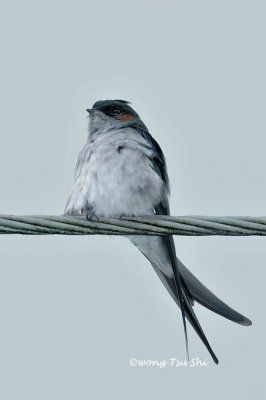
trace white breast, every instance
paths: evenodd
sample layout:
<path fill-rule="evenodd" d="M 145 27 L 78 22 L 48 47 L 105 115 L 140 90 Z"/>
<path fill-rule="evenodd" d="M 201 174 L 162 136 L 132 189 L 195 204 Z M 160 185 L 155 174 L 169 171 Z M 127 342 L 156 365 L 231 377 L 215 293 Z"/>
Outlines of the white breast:
<path fill-rule="evenodd" d="M 164 183 L 152 167 L 152 164 L 149 158 L 153 151 L 151 146 L 134 129 L 128 128 L 123 130 L 105 132 L 96 137 L 93 142 L 88 141 L 80 153 L 77 164 L 76 173 L 76 179 L 72 193 L 66 207 L 65 214 L 79 214 L 86 213 L 86 208 L 91 204 L 96 215 L 102 216 L 143 215 L 153 213 L 153 207 L 161 201 L 164 196 Z"/>

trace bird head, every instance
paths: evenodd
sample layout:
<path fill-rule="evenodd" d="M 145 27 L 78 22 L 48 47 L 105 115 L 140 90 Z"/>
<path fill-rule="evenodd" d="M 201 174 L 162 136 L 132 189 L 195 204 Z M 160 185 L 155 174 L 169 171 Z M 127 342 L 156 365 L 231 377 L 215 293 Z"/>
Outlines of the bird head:
<path fill-rule="evenodd" d="M 88 114 L 89 112 L 90 120 L 89 129 L 91 133 L 98 132 L 101 130 L 106 128 L 117 129 L 128 127 L 138 128 L 147 131 L 147 128 L 141 120 L 138 114 L 132 108 L 127 101 L 123 100 L 100 100 L 95 103 L 91 109 L 87 109 Z"/>

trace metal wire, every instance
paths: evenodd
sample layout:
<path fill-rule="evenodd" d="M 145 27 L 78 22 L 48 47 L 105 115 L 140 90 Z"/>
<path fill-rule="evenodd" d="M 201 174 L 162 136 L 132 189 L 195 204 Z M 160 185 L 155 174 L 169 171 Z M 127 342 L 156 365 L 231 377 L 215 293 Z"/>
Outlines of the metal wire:
<path fill-rule="evenodd" d="M 203 236 L 215 235 L 226 236 L 266 236 L 266 217 L 244 217 L 240 216 L 228 217 L 190 216 L 172 217 L 174 216 L 160 216 L 124 217 L 120 219 L 108 218 L 101 218 L 91 221 L 87 221 L 85 216 L 54 216 L 32 215 L 28 216 L 0 215 L 0 234 L 17 234 L 40 235 L 54 234 L 67 235 L 90 235 L 94 234 L 109 235 L 133 235 L 137 234 L 154 235 L 170 235 Z"/>

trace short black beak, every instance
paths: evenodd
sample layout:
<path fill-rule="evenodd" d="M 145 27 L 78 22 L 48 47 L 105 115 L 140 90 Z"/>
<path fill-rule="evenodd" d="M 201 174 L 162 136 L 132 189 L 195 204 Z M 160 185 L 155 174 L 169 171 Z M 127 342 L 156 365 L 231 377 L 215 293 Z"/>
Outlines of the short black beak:
<path fill-rule="evenodd" d="M 93 111 L 93 109 L 86 109 L 87 112 L 91 115 Z"/>

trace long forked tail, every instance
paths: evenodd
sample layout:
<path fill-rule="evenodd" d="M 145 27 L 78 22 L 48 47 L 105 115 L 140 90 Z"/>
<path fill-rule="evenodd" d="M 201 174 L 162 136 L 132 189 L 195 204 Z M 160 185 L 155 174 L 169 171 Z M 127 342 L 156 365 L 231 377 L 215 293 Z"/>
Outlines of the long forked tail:
<path fill-rule="evenodd" d="M 217 297 L 198 280 L 184 265 L 176 256 L 174 242 L 172 236 L 164 236 L 163 239 L 167 247 L 173 271 L 174 276 L 169 277 L 154 263 L 150 259 L 150 262 L 166 288 L 175 301 L 181 309 L 183 320 L 187 350 L 188 355 L 188 346 L 185 316 L 189 321 L 205 345 L 216 364 L 218 364 L 218 360 L 211 347 L 202 329 L 192 308 L 194 300 L 216 313 L 239 324 L 247 326 L 253 324 L 250 320 L 227 305 Z M 168 204 L 164 205 L 161 203 L 154 209 L 156 214 L 169 215 L 169 208 Z"/>
<path fill-rule="evenodd" d="M 186 317 L 188 317 L 187 308 L 187 298 L 186 294 L 183 290 L 182 286 L 182 281 L 177 262 L 177 259 L 175 254 L 175 250 L 173 238 L 171 236 L 167 236 L 163 238 L 163 240 L 167 247 L 169 256 L 172 266 L 173 271 L 173 275 L 172 278 L 175 289 L 176 294 L 179 301 L 179 304 L 181 311 L 183 323 L 185 337 L 186 351 L 188 362 L 189 360 L 189 356 L 188 341 L 186 321 Z"/>
<path fill-rule="evenodd" d="M 219 363 L 209 344 L 191 306 L 192 306 L 195 301 L 214 312 L 236 323 L 246 326 L 252 325 L 251 320 L 234 310 L 216 296 L 195 277 L 185 266 L 177 257 L 178 268 L 181 276 L 183 294 L 185 292 L 185 310 L 186 316 L 195 330 L 198 334 L 210 353 L 215 363 Z M 174 281 L 160 270 L 154 263 L 151 263 L 155 271 L 170 294 L 176 303 L 180 306 L 179 298 L 176 292 L 176 286 Z"/>
<path fill-rule="evenodd" d="M 186 324 L 184 316 L 187 318 L 202 341 L 208 350 L 214 362 L 218 365 L 218 360 L 209 343 L 205 335 L 193 310 L 191 305 L 192 299 L 180 273 L 179 268 L 175 254 L 174 242 L 172 236 L 165 236 L 163 239 L 168 248 L 168 250 L 173 270 L 174 275 L 170 277 L 163 273 L 155 264 L 151 262 L 152 265 L 158 275 L 169 292 L 179 306 L 182 312 L 184 327 L 187 352 L 188 355 L 188 342 L 187 337 Z"/>

